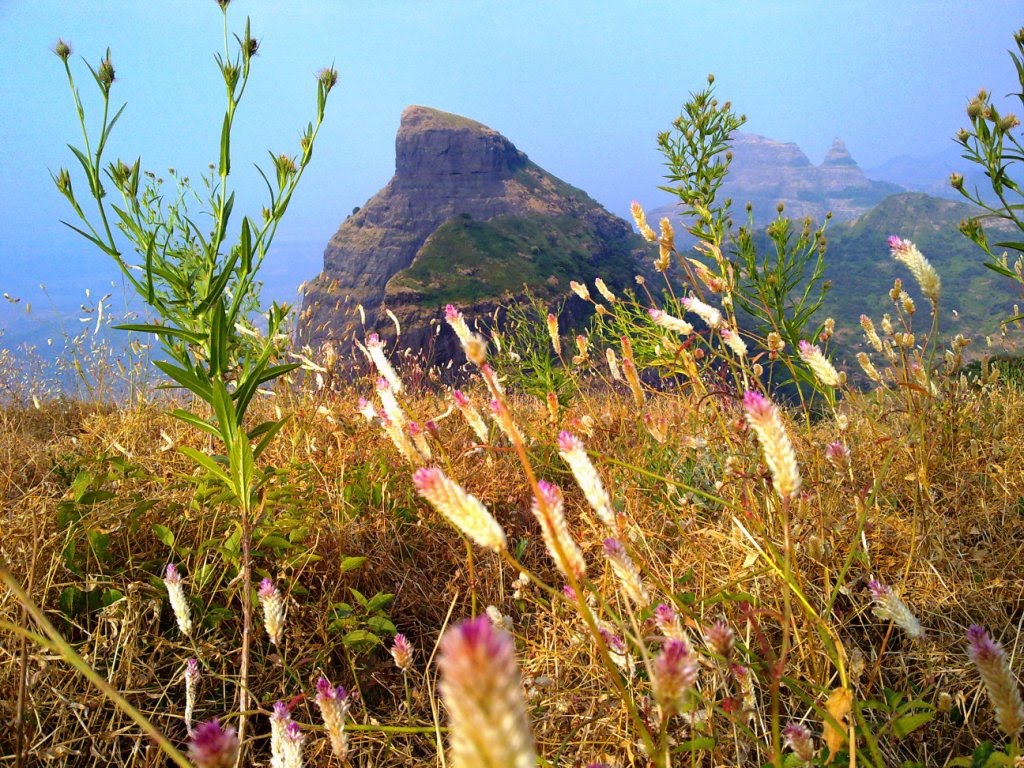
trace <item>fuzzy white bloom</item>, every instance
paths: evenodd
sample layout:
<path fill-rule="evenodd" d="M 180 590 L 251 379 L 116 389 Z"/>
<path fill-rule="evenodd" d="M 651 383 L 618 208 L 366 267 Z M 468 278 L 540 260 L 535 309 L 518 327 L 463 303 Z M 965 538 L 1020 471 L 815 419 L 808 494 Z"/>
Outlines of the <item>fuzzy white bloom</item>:
<path fill-rule="evenodd" d="M 580 581 L 585 575 L 586 567 L 582 552 L 569 533 L 564 514 L 564 506 L 562 494 L 558 486 L 539 480 L 538 485 L 541 497 L 533 499 L 532 510 L 541 527 L 542 535 L 548 552 L 564 576 Z"/>
<path fill-rule="evenodd" d="M 597 289 L 604 299 L 610 303 L 614 303 L 618 300 L 614 293 L 610 290 L 601 278 L 596 278 L 594 282 Z"/>
<path fill-rule="evenodd" d="M 603 543 L 603 551 L 622 587 L 626 595 L 637 608 L 644 608 L 648 606 L 650 601 L 647 591 L 643 584 L 638 570 L 632 561 L 621 542 L 613 538 L 606 538 Z"/>
<path fill-rule="evenodd" d="M 386 379 L 395 393 L 403 392 L 403 386 L 400 378 L 388 359 L 384 352 L 384 345 L 377 333 L 371 333 L 367 338 L 364 352 L 375 366 L 382 377 Z"/>
<path fill-rule="evenodd" d="M 275 703 L 271 717 L 271 768 L 303 768 L 302 748 L 305 738 L 298 724 L 292 720 L 286 702 L 280 701 Z"/>
<path fill-rule="evenodd" d="M 504 531 L 482 503 L 475 497 L 469 494 L 437 468 L 421 468 L 414 474 L 413 479 L 418 493 L 455 527 L 479 546 L 498 552 L 506 550 L 507 543 Z"/>
<path fill-rule="evenodd" d="M 349 706 L 349 699 L 347 691 L 341 686 L 334 687 L 326 677 L 321 676 L 316 684 L 317 690 L 315 700 L 318 707 L 334 753 L 339 760 L 346 760 L 348 751 L 347 746 L 347 733 L 345 729 L 346 718 Z"/>
<path fill-rule="evenodd" d="M 589 503 L 603 523 L 610 528 L 615 528 L 616 520 L 610 499 L 596 470 L 592 464 L 581 440 L 567 431 L 562 431 L 558 438 L 559 454 L 569 467 Z"/>
<path fill-rule="evenodd" d="M 521 680 L 512 639 L 507 633 L 496 629 L 485 616 L 455 624 L 440 640 L 438 664 L 441 675 L 440 690 L 449 718 L 449 765 L 456 768 L 535 768 L 537 758 L 527 716 Z"/>
<path fill-rule="evenodd" d="M 842 382 L 842 378 L 830 361 L 826 358 L 817 345 L 813 345 L 802 339 L 799 343 L 799 354 L 821 384 L 830 387 L 838 387 Z"/>
<path fill-rule="evenodd" d="M 651 308 L 648 313 L 652 321 L 659 326 L 675 332 L 681 335 L 688 335 L 692 334 L 694 329 L 691 324 L 679 318 L 673 316 L 659 309 Z"/>
<path fill-rule="evenodd" d="M 570 289 L 582 300 L 590 302 L 592 300 L 586 285 L 580 283 L 574 280 L 570 281 Z"/>
<path fill-rule="evenodd" d="M 801 480 L 794 450 L 784 427 L 777 407 L 761 394 L 753 391 L 746 391 L 744 398 L 744 407 L 748 422 L 758 436 L 766 462 L 772 474 L 774 487 L 779 496 L 785 499 L 793 497 L 799 491 Z"/>
<path fill-rule="evenodd" d="M 486 362 L 487 350 L 487 345 L 483 338 L 470 330 L 461 312 L 456 309 L 452 304 L 445 306 L 445 316 L 446 320 L 459 339 L 468 360 L 478 366 L 482 366 Z"/>
<path fill-rule="evenodd" d="M 452 393 L 452 397 L 458 408 L 478 439 L 480 443 L 484 444 L 488 443 L 489 435 L 488 429 L 480 413 L 465 394 L 456 389 Z"/>
<path fill-rule="evenodd" d="M 163 580 L 168 592 L 168 598 L 178 626 L 182 634 L 186 636 L 191 634 L 193 625 L 183 587 L 182 577 L 174 564 L 170 563 L 166 566 Z"/>
<path fill-rule="evenodd" d="M 865 374 L 872 380 L 879 383 L 882 383 L 882 377 L 871 361 L 867 353 L 860 352 L 855 356 Z"/>
<path fill-rule="evenodd" d="M 720 333 L 723 341 L 737 357 L 742 358 L 747 355 L 747 347 L 740 334 L 728 328 L 722 328 Z"/>
<path fill-rule="evenodd" d="M 613 348 L 610 347 L 606 349 L 606 359 L 612 379 L 616 381 L 622 381 L 622 376 L 618 364 L 615 352 Z"/>
<path fill-rule="evenodd" d="M 873 614 L 884 620 L 890 620 L 902 629 L 914 640 L 921 639 L 924 635 L 924 630 L 917 618 L 894 591 L 885 584 L 873 579 L 868 583 L 874 602 Z"/>
<path fill-rule="evenodd" d="M 641 235 L 649 242 L 654 242 L 658 240 L 657 235 L 647 222 L 645 213 L 639 202 L 633 201 L 631 204 L 631 213 Z"/>
<path fill-rule="evenodd" d="M 893 257 L 908 267 L 918 283 L 922 291 L 934 305 L 938 302 L 941 291 L 941 282 L 939 275 L 913 242 L 901 239 L 894 235 L 889 238 L 888 243 Z"/>
<path fill-rule="evenodd" d="M 721 326 L 723 322 L 723 318 L 720 310 L 705 303 L 693 296 L 682 298 L 681 302 L 687 310 L 699 316 L 709 328 L 716 329 Z"/>
<path fill-rule="evenodd" d="M 263 578 L 258 593 L 258 597 L 264 616 L 264 626 L 271 643 L 275 645 L 280 645 L 283 635 L 285 623 L 285 609 L 283 597 L 278 589 L 269 578 Z"/>

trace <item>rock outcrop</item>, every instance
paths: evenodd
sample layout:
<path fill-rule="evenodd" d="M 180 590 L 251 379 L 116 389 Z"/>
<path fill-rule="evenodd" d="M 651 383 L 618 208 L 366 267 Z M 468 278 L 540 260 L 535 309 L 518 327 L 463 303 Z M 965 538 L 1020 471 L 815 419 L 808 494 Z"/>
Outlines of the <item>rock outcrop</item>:
<path fill-rule="evenodd" d="M 394 334 L 394 323 L 385 310 L 397 317 L 402 330 L 402 345 L 419 351 L 440 344 L 431 354 L 442 359 L 454 351 L 446 328 L 435 338 L 429 323 L 440 317 L 444 303 L 453 303 L 477 317 L 487 317 L 498 303 L 516 299 L 526 286 L 541 299 L 567 293 L 569 280 L 590 280 L 601 275 L 609 285 L 621 286 L 631 281 L 644 246 L 629 224 L 607 212 L 586 194 L 539 168 L 500 133 L 467 118 L 420 106 L 405 109 L 396 140 L 396 173 L 384 188 L 343 222 L 324 250 L 324 271 L 307 286 L 297 333 L 301 342 L 316 345 L 330 339 L 346 351 L 353 340 L 371 331 Z"/>
<path fill-rule="evenodd" d="M 776 217 L 778 203 L 785 205 L 785 214 L 794 220 L 809 217 L 820 222 L 829 211 L 837 221 L 849 220 L 861 215 L 888 196 L 903 191 L 898 185 L 869 179 L 851 156 L 842 140 L 837 137 L 820 166 L 815 166 L 795 143 L 786 143 L 747 133 L 737 133 L 732 143 L 733 159 L 729 175 L 722 188 L 721 197 L 733 199 L 734 218 L 738 224 L 746 224 L 745 204 L 752 203 L 755 226 L 762 227 Z M 665 206 L 649 212 L 649 217 L 674 216 L 675 206 Z"/>

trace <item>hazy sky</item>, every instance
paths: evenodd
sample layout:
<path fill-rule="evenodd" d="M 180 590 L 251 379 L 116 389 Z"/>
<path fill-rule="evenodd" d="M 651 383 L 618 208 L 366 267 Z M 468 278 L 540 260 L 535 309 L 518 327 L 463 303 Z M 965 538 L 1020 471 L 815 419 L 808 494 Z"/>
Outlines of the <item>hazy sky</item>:
<path fill-rule="evenodd" d="M 248 14 L 262 47 L 236 125 L 234 170 L 242 212 L 257 213 L 262 202 L 252 161 L 264 162 L 267 151 L 296 153 L 300 129 L 313 115 L 316 70 L 332 62 L 341 73 L 315 155 L 267 265 L 267 277 L 277 296 L 320 271 L 323 246 L 347 213 L 377 191 L 394 172 L 394 134 L 403 108 L 415 102 L 466 115 L 501 131 L 541 166 L 588 192 L 616 214 L 625 215 L 631 198 L 654 206 L 668 201 L 656 188 L 662 172 L 653 137 L 676 117 L 681 102 L 714 71 L 719 95 L 749 116 L 749 131 L 797 143 L 818 163 L 835 136 L 844 138 L 854 158 L 867 168 L 901 154 L 928 155 L 948 148 L 952 134 L 963 124 L 963 106 L 981 85 L 1007 94 L 1015 83 L 1007 51 L 1024 18 L 1019 0 L 887 2 L 843 1 L 700 2 L 657 0 L 450 0 L 443 2 L 388 0 L 234 0 L 228 18 L 239 33 Z M 81 141 L 61 65 L 50 51 L 58 36 L 71 41 L 80 88 L 88 105 L 96 106 L 94 87 L 80 57 L 96 64 L 109 44 L 117 73 L 113 99 L 129 102 L 108 156 L 143 157 L 143 166 L 160 172 L 171 165 L 195 178 L 216 156 L 224 94 L 212 55 L 223 47 L 221 18 L 215 0 L 0 0 L 0 174 L 0 289 L 41 304 L 36 284 L 47 283 L 58 304 L 87 286 L 100 291 L 117 272 L 57 223 L 69 214 L 48 173 L 74 161 L 64 144 Z M 0 301 L 0 327 L 13 324 L 10 306 Z"/>

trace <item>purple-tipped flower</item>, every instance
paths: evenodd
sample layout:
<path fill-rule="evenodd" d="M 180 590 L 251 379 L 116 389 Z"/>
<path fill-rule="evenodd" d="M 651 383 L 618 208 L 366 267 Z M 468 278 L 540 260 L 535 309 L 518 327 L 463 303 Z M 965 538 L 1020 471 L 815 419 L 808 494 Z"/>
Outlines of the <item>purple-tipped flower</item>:
<path fill-rule="evenodd" d="M 655 624 L 663 636 L 670 640 L 684 640 L 685 636 L 679 616 L 674 607 L 668 604 L 662 603 L 655 608 L 654 615 Z"/>
<path fill-rule="evenodd" d="M 449 303 L 445 308 L 445 319 L 458 337 L 468 360 L 481 367 L 486 362 L 487 346 L 482 337 L 470 331 L 462 313 Z"/>
<path fill-rule="evenodd" d="M 850 449 L 844 444 L 840 440 L 827 444 L 825 453 L 826 459 L 831 466 L 838 472 L 846 474 L 851 466 L 851 454 Z"/>
<path fill-rule="evenodd" d="M 821 384 L 828 387 L 838 387 L 842 381 L 841 376 L 817 345 L 813 345 L 805 340 L 800 340 L 798 347 L 800 356 L 808 366 Z"/>
<path fill-rule="evenodd" d="M 168 592 L 169 601 L 176 619 L 177 624 L 182 634 L 186 636 L 190 635 L 193 627 L 189 609 L 183 588 L 183 580 L 174 563 L 170 563 L 166 566 L 163 580 Z"/>
<path fill-rule="evenodd" d="M 568 599 L 574 602 L 577 600 L 577 594 L 573 587 L 569 585 L 564 585 L 562 589 L 563 595 Z"/>
<path fill-rule="evenodd" d="M 394 637 L 393 644 L 390 650 L 391 654 L 398 669 L 404 673 L 409 672 L 412 667 L 413 656 L 414 650 L 412 645 L 403 633 L 397 633 Z"/>
<path fill-rule="evenodd" d="M 606 538 L 603 543 L 603 550 L 626 595 L 636 607 L 643 608 L 649 605 L 650 600 L 639 573 L 621 542 L 613 538 Z"/>
<path fill-rule="evenodd" d="M 734 632 L 724 620 L 718 620 L 705 631 L 705 640 L 712 652 L 721 657 L 727 661 L 730 659 L 734 645 Z"/>
<path fill-rule="evenodd" d="M 317 690 L 315 700 L 317 704 L 335 755 L 341 760 L 345 760 L 347 756 L 347 734 L 345 730 L 345 725 L 349 704 L 349 698 L 346 689 L 341 686 L 334 687 L 326 677 L 321 676 L 316 684 Z"/>
<path fill-rule="evenodd" d="M 258 598 L 264 614 L 264 625 L 270 641 L 275 645 L 279 645 L 282 639 L 285 622 L 285 612 L 283 596 L 269 578 L 263 578 L 258 593 Z"/>
<path fill-rule="evenodd" d="M 604 524 L 610 528 L 615 528 L 616 522 L 610 499 L 597 472 L 592 463 L 581 440 L 566 430 L 559 433 L 557 441 L 560 456 L 569 466 L 577 482 L 591 506 Z"/>
<path fill-rule="evenodd" d="M 450 764 L 455 768 L 477 768 L 484 765 L 505 768 L 534 768 L 536 760 L 533 738 L 529 728 L 512 638 L 507 633 L 495 629 L 485 615 L 461 622 L 445 633 L 440 642 L 439 668 L 441 673 L 441 694 L 449 714 Z"/>
<path fill-rule="evenodd" d="M 994 640 L 986 629 L 979 625 L 972 625 L 968 630 L 967 635 L 969 656 L 978 669 L 996 713 L 996 718 L 1000 728 L 1006 735 L 1014 737 L 1024 725 L 1024 705 L 1017 682 L 1011 670 L 1004 650 L 1000 644 Z"/>
<path fill-rule="evenodd" d="M 937 304 L 941 291 L 941 281 L 936 271 L 913 242 L 901 239 L 894 235 L 889 237 L 888 242 L 892 257 L 909 268 L 924 294 L 933 304 Z"/>
<path fill-rule="evenodd" d="M 791 750 L 798 760 L 808 763 L 814 759 L 815 751 L 814 741 L 808 728 L 800 724 L 790 724 L 783 729 L 783 736 L 787 747 Z"/>
<path fill-rule="evenodd" d="M 380 375 L 387 381 L 395 393 L 403 392 L 403 386 L 400 378 L 388 359 L 384 351 L 384 345 L 378 334 L 372 333 L 367 336 L 366 344 L 363 350 L 375 367 Z"/>
<path fill-rule="evenodd" d="M 794 450 L 784 427 L 777 407 L 767 398 L 755 391 L 747 391 L 744 396 L 744 407 L 748 423 L 758 436 L 766 462 L 772 474 L 774 488 L 781 498 L 792 498 L 800 488 L 801 480 Z"/>
<path fill-rule="evenodd" d="M 190 759 L 197 768 L 233 768 L 237 760 L 240 746 L 236 730 L 230 727 L 224 728 L 216 718 L 197 725 L 191 735 L 188 751 Z"/>
<path fill-rule="evenodd" d="M 278 700 L 273 707 L 273 712 L 270 717 L 271 729 L 271 768 L 302 768 L 303 764 L 302 755 L 302 745 L 304 741 L 304 737 L 299 726 L 291 719 L 290 710 L 286 702 Z"/>
<path fill-rule="evenodd" d="M 924 629 L 917 618 L 890 587 L 873 578 L 868 584 L 874 603 L 873 613 L 878 617 L 884 620 L 891 620 L 913 639 L 917 640 L 924 636 Z"/>
<path fill-rule="evenodd" d="M 586 568 L 582 552 L 568 530 L 564 514 L 564 505 L 562 493 L 557 486 L 542 480 L 538 482 L 539 497 L 533 500 L 532 510 L 541 527 L 542 535 L 547 551 L 563 575 L 569 578 L 579 580 L 584 577 Z"/>
<path fill-rule="evenodd" d="M 695 684 L 698 669 L 696 660 L 687 642 L 679 640 L 670 640 L 663 646 L 661 651 L 652 664 L 651 677 L 653 694 L 665 718 L 681 712 L 685 704 L 687 693 Z"/>

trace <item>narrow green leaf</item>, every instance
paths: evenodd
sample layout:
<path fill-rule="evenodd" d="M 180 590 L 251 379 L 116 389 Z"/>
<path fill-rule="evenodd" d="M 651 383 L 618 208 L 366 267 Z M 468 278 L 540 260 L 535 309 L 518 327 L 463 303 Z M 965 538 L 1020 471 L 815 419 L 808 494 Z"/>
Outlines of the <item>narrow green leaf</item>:
<path fill-rule="evenodd" d="M 206 402 L 212 402 L 212 392 L 209 383 L 202 380 L 186 369 L 164 361 L 157 360 L 153 363 L 164 373 L 173 380 L 198 396 Z"/>
<path fill-rule="evenodd" d="M 154 334 L 155 335 L 173 338 L 178 337 L 182 340 L 195 344 L 201 344 L 206 340 L 199 334 L 172 326 L 166 326 L 147 324 L 116 324 L 114 328 L 120 330 Z"/>
<path fill-rule="evenodd" d="M 178 449 L 185 455 L 204 468 L 220 481 L 227 488 L 233 491 L 234 487 L 230 477 L 221 465 L 208 455 L 190 447 L 182 446 Z"/>
<path fill-rule="evenodd" d="M 214 437 L 221 438 L 222 436 L 216 425 L 210 423 L 190 412 L 182 409 L 175 409 L 170 412 L 172 416 L 199 429 L 204 432 Z"/>
<path fill-rule="evenodd" d="M 219 171 L 222 176 L 227 176 L 230 172 L 230 121 L 229 114 L 226 113 L 223 122 L 220 147 L 220 158 Z"/>

